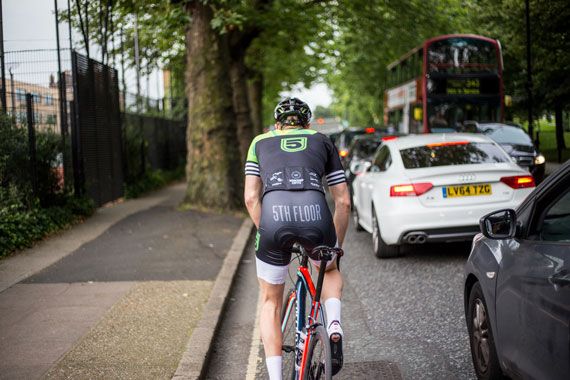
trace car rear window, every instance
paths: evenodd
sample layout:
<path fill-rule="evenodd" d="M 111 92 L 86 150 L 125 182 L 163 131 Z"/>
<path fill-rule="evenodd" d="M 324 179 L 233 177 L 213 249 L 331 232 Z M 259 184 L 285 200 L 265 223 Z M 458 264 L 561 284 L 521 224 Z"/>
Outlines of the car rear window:
<path fill-rule="evenodd" d="M 364 159 L 368 158 L 374 154 L 380 143 L 380 141 L 369 139 L 365 139 L 367 140 L 362 140 L 355 142 L 354 149 L 354 155 L 358 158 Z"/>
<path fill-rule="evenodd" d="M 442 166 L 471 164 L 492 163 L 508 162 L 509 158 L 503 150 L 495 145 L 490 143 L 454 142 L 456 143 L 447 143 L 433 144 L 421 146 L 400 150 L 401 156 L 406 169 L 433 167 Z"/>
<path fill-rule="evenodd" d="M 501 127 L 494 129 L 488 129 L 483 132 L 495 141 L 501 144 L 505 143 L 506 144 L 532 145 L 532 141 L 529 137 L 524 130 L 513 127 Z"/>

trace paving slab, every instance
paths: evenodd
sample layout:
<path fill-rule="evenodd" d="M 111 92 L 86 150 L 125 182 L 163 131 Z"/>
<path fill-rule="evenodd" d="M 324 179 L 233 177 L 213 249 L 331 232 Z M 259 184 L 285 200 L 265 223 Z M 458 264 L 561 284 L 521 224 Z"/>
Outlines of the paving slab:
<path fill-rule="evenodd" d="M 69 352 L 46 374 L 47 379 L 168 379 L 173 376 L 188 340 L 199 318 L 210 293 L 213 281 L 182 281 L 156 282 L 152 281 L 138 284 L 110 310 L 100 322 Z"/>
<path fill-rule="evenodd" d="M 41 377 L 63 354 L 72 348 L 75 342 L 89 331 L 107 311 L 114 304 L 132 288 L 135 283 L 123 282 L 110 283 L 44 284 L 38 285 L 18 284 L 0 293 L 0 374 L 0 379 L 32 379 Z"/>

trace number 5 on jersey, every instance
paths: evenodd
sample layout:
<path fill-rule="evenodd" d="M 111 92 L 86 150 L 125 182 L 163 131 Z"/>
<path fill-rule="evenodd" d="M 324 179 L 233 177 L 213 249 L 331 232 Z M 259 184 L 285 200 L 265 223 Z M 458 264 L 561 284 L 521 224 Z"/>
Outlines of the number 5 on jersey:
<path fill-rule="evenodd" d="M 305 137 L 293 137 L 289 138 L 283 138 L 281 141 L 281 149 L 286 152 L 296 152 L 305 150 L 307 145 L 307 138 Z"/>

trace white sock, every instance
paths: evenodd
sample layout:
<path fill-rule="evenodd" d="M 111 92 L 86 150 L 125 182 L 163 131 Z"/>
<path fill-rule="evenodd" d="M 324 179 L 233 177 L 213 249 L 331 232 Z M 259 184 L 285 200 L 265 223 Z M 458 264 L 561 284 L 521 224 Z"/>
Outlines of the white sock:
<path fill-rule="evenodd" d="M 266 364 L 270 380 L 282 380 L 282 356 L 273 356 L 269 357 L 266 357 Z"/>
<path fill-rule="evenodd" d="M 337 321 L 341 324 L 341 303 L 340 299 L 336 298 L 328 298 L 325 302 L 325 306 L 327 321 L 329 324 L 333 321 Z"/>

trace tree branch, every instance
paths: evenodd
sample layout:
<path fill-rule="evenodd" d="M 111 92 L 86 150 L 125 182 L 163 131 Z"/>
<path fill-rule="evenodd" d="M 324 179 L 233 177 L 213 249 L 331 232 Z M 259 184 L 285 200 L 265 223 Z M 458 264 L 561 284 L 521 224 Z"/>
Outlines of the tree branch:
<path fill-rule="evenodd" d="M 79 19 L 80 23 L 80 27 L 84 41 L 84 44 L 87 52 L 87 56 L 89 56 L 89 41 L 84 25 L 83 19 L 81 13 L 81 8 L 79 2 L 81 0 L 75 0 L 76 5 Z"/>

